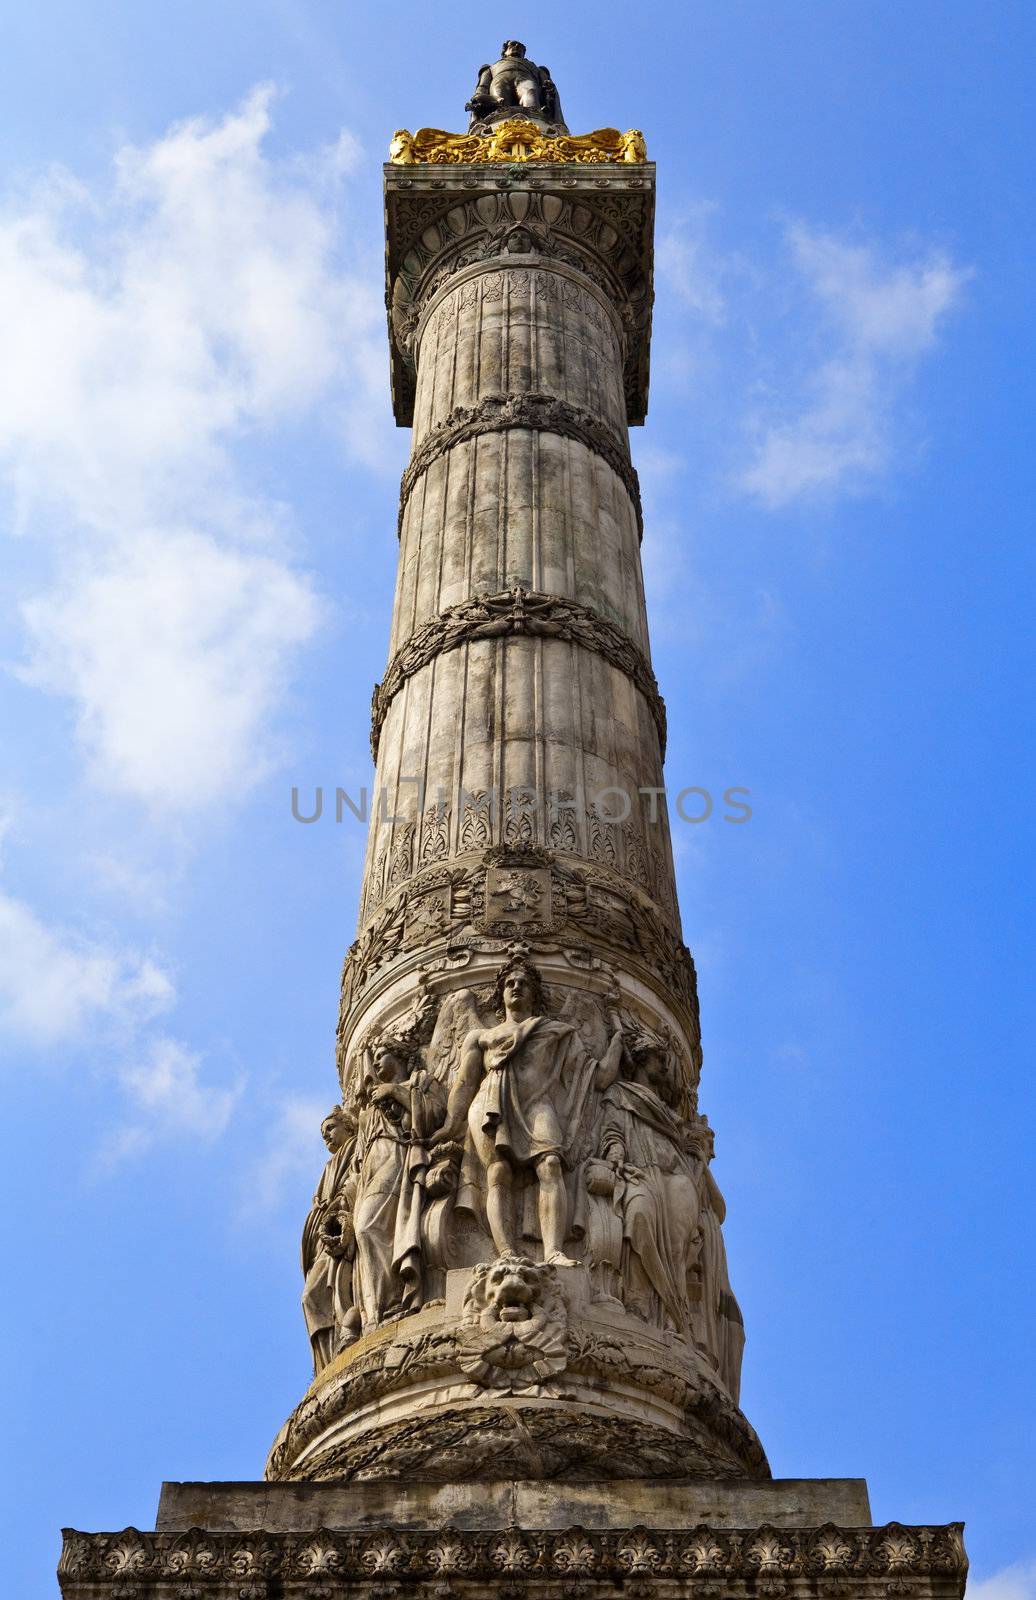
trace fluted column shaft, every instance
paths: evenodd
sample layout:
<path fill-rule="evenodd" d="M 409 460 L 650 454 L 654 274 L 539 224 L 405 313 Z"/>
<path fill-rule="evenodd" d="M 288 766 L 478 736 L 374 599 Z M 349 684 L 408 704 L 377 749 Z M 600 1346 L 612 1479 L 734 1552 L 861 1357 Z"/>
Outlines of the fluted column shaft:
<path fill-rule="evenodd" d="M 642 686 L 650 674 L 635 477 L 629 464 L 623 388 L 623 329 L 609 298 L 582 273 L 536 254 L 520 254 L 480 263 L 457 274 L 425 305 L 415 336 L 416 387 L 412 462 L 424 468 L 405 485 L 390 653 L 394 659 L 418 633 L 477 597 L 516 589 L 569 600 L 614 643 L 621 639 L 642 662 L 641 685 L 601 647 L 538 631 L 533 598 L 529 631 L 471 638 L 439 651 L 406 678 L 387 706 L 378 739 L 378 786 L 392 820 L 372 825 L 363 916 L 368 918 L 409 869 L 441 856 L 443 822 L 451 858 L 479 844 L 527 843 L 602 862 L 638 883 L 673 916 L 672 862 L 663 818 L 649 822 L 650 804 L 637 791 L 661 786 L 660 702 Z M 537 427 L 511 425 L 509 402 L 534 396 Z M 492 795 L 499 801 L 488 839 L 479 812 L 464 797 Z M 470 436 L 472 413 L 485 430 Z M 418 816 L 416 778 L 426 804 Z"/>

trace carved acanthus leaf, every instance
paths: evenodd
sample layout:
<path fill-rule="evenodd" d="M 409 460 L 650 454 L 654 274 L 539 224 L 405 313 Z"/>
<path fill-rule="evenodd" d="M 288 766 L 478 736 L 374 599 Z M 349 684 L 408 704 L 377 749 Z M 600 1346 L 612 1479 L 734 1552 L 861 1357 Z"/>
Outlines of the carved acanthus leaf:
<path fill-rule="evenodd" d="M 852 1574 L 852 1592 L 876 1597 L 887 1593 L 890 1548 L 903 1550 L 895 1571 L 906 1592 L 961 1596 L 968 1567 L 959 1524 L 914 1527 L 755 1529 L 697 1528 L 690 1538 L 679 1530 L 641 1529 L 586 1532 L 576 1527 L 550 1531 L 461 1529 L 442 1531 L 407 1530 L 405 1539 L 387 1527 L 362 1534 L 326 1529 L 308 1538 L 283 1532 L 193 1534 L 209 1553 L 204 1568 L 193 1556 L 186 1570 L 182 1558 L 185 1535 L 167 1532 L 82 1533 L 66 1529 L 58 1571 L 64 1600 L 91 1600 L 135 1591 L 142 1597 L 203 1593 L 213 1600 L 238 1600 L 244 1577 L 256 1593 L 301 1597 L 323 1592 L 336 1595 L 345 1584 L 365 1600 L 373 1600 L 376 1584 L 400 1578 L 432 1596 L 451 1572 L 492 1585 L 508 1574 L 521 1576 L 533 1594 L 557 1595 L 559 1581 L 579 1574 L 594 1595 L 615 1593 L 615 1575 L 640 1580 L 646 1593 L 673 1594 L 673 1583 L 708 1581 L 714 1573 L 754 1594 L 780 1580 L 795 1584 L 796 1595 L 818 1594 L 815 1550 L 824 1541 L 852 1551 L 851 1561 L 841 1566 Z M 476 1410 L 466 1431 L 453 1422 L 450 1446 L 461 1451 L 484 1415 Z"/>

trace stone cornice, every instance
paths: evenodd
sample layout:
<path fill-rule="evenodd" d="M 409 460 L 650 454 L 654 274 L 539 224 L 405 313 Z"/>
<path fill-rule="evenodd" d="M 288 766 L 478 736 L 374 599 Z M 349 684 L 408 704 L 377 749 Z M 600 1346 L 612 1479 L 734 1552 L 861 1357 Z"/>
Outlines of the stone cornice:
<path fill-rule="evenodd" d="M 475 407 L 458 406 L 428 433 L 415 451 L 403 475 L 401 484 L 398 531 L 401 535 L 405 509 L 415 484 L 438 458 L 457 445 L 486 434 L 513 429 L 549 432 L 577 441 L 599 456 L 621 478 L 635 509 L 639 539 L 643 539 L 643 517 L 638 476 L 630 458 L 626 441 L 596 414 L 547 393 L 529 392 L 508 395 L 494 394 L 484 396 Z"/>
<path fill-rule="evenodd" d="M 571 599 L 517 588 L 490 595 L 477 595 L 422 623 L 391 659 L 382 682 L 376 685 L 372 697 L 371 752 L 376 763 L 381 731 L 390 703 L 409 678 L 440 654 L 462 647 L 472 641 L 518 635 L 553 638 L 571 642 L 599 655 L 626 674 L 645 697 L 657 729 L 662 757 L 665 753 L 666 719 L 664 703 L 647 657 L 621 629 L 591 609 Z"/>
<path fill-rule="evenodd" d="M 616 1584 L 636 1583 L 640 1595 L 811 1596 L 962 1596 L 967 1569 L 961 1525 L 844 1527 L 829 1523 L 816 1527 L 652 1529 L 473 1530 L 401 1531 L 388 1526 L 364 1531 L 320 1530 L 304 1533 L 186 1531 L 93 1533 L 65 1530 L 58 1574 L 64 1600 L 92 1600 L 101 1596 L 192 1596 L 199 1600 L 331 1596 L 345 1591 L 385 1597 L 402 1584 L 432 1593 L 485 1594 L 485 1583 L 507 1584 L 510 1595 L 569 1595 L 576 1581 L 580 1595 L 616 1595 Z"/>

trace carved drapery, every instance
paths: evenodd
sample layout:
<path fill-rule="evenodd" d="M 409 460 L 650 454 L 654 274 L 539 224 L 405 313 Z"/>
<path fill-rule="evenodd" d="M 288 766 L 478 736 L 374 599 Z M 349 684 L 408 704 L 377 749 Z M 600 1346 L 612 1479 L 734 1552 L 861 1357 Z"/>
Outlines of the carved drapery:
<path fill-rule="evenodd" d="M 391 660 L 383 680 L 374 689 L 372 697 L 371 753 L 377 762 L 380 735 L 391 701 L 408 679 L 443 653 L 458 649 L 471 642 L 517 635 L 558 639 L 591 650 L 626 674 L 647 700 L 658 732 L 661 754 L 664 760 L 666 736 L 666 712 L 654 674 L 643 652 L 620 629 L 585 606 L 559 596 L 534 593 L 518 586 L 513 590 L 493 595 L 480 595 L 463 602 L 423 624 Z"/>
<path fill-rule="evenodd" d="M 382 800 L 415 783 L 420 796 L 403 812 L 372 817 L 358 937 L 344 962 L 337 1044 L 341 1097 L 320 1126 L 329 1151 L 302 1234 L 303 1303 L 315 1380 L 275 1438 L 263 1485 L 176 1485 L 155 1533 L 65 1534 L 58 1575 L 65 1600 L 274 1600 L 413 1594 L 513 1600 L 688 1600 L 961 1599 L 967 1567 L 960 1526 L 842 1526 L 868 1517 L 865 1490 L 770 1483 L 766 1453 L 738 1405 L 744 1325 L 728 1274 L 710 1125 L 697 1106 L 701 1057 L 695 967 L 681 936 L 665 814 L 608 816 L 587 794 L 660 796 L 666 712 L 649 662 L 640 557 L 642 506 L 623 423 L 644 420 L 650 323 L 653 175 L 639 131 L 567 135 L 554 82 L 515 39 L 478 76 L 469 135 L 397 131 L 386 176 L 388 303 L 396 419 L 415 425 L 415 448 L 401 485 L 399 573 L 389 668 L 373 695 L 371 739 Z M 557 1502 L 525 1478 L 567 1483 L 591 1526 L 558 1526 Z M 376 1480 L 407 1484 L 406 1499 L 393 1504 Z M 602 1479 L 649 1482 L 602 1492 Z"/>
<path fill-rule="evenodd" d="M 712 1131 L 698 1110 L 699 1036 L 694 965 L 679 933 L 667 820 L 642 799 L 660 796 L 666 713 L 649 660 L 640 557 L 642 510 L 624 422 L 644 406 L 650 302 L 650 171 L 573 181 L 531 165 L 527 185 L 447 162 L 442 180 L 400 162 L 386 176 L 389 211 L 389 312 L 396 374 L 413 375 L 414 450 L 402 481 L 393 652 L 371 707 L 380 800 L 372 816 L 358 938 L 343 968 L 337 1059 L 352 1153 L 329 1167 L 314 1207 L 321 1240 L 349 1240 L 349 1268 L 313 1268 L 314 1386 L 280 1433 L 266 1470 L 274 1480 L 319 1480 L 449 1466 L 455 1435 L 479 1472 L 506 1457 L 510 1406 L 522 1408 L 523 1436 L 558 1475 L 580 1476 L 618 1453 L 633 1473 L 767 1478 L 766 1455 L 738 1406 L 743 1329 L 720 1235 L 723 1201 L 711 1173 Z"/>

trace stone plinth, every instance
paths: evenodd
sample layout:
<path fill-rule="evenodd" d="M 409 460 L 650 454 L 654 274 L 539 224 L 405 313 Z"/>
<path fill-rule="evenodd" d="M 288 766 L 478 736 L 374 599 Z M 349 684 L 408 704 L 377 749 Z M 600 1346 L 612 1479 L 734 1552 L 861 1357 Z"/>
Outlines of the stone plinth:
<path fill-rule="evenodd" d="M 967 1569 L 959 1524 L 935 1527 L 871 1526 L 865 1485 L 859 1480 L 781 1480 L 749 1485 L 682 1480 L 552 1486 L 519 1480 L 443 1485 L 416 1483 L 337 1485 L 252 1483 L 164 1485 L 156 1531 L 85 1535 L 67 1531 L 59 1571 L 63 1600 L 295 1600 L 334 1600 L 347 1593 L 379 1600 L 405 1594 L 478 1599 L 496 1591 L 512 1600 L 596 1600 L 626 1592 L 645 1598 L 790 1596 L 794 1600 L 901 1595 L 923 1600 L 961 1600 Z"/>
<path fill-rule="evenodd" d="M 767 1524 L 779 1528 L 807 1527 L 830 1523 L 859 1528 L 872 1527 L 866 1482 L 861 1479 L 792 1479 L 757 1482 L 700 1480 L 685 1476 L 668 1479 L 612 1479 L 581 1483 L 512 1479 L 455 1480 L 445 1484 L 409 1480 L 338 1484 L 245 1482 L 237 1483 L 164 1483 L 155 1526 L 160 1533 L 178 1533 L 200 1528 L 229 1533 L 260 1529 L 274 1534 L 324 1529 L 376 1531 L 390 1524 L 400 1531 L 435 1532 L 446 1526 L 461 1531 L 500 1530 L 515 1526 L 530 1530 L 560 1531 L 573 1526 L 602 1531 L 633 1525 L 654 1530 L 694 1527 L 702 1523 L 725 1529 Z"/>

